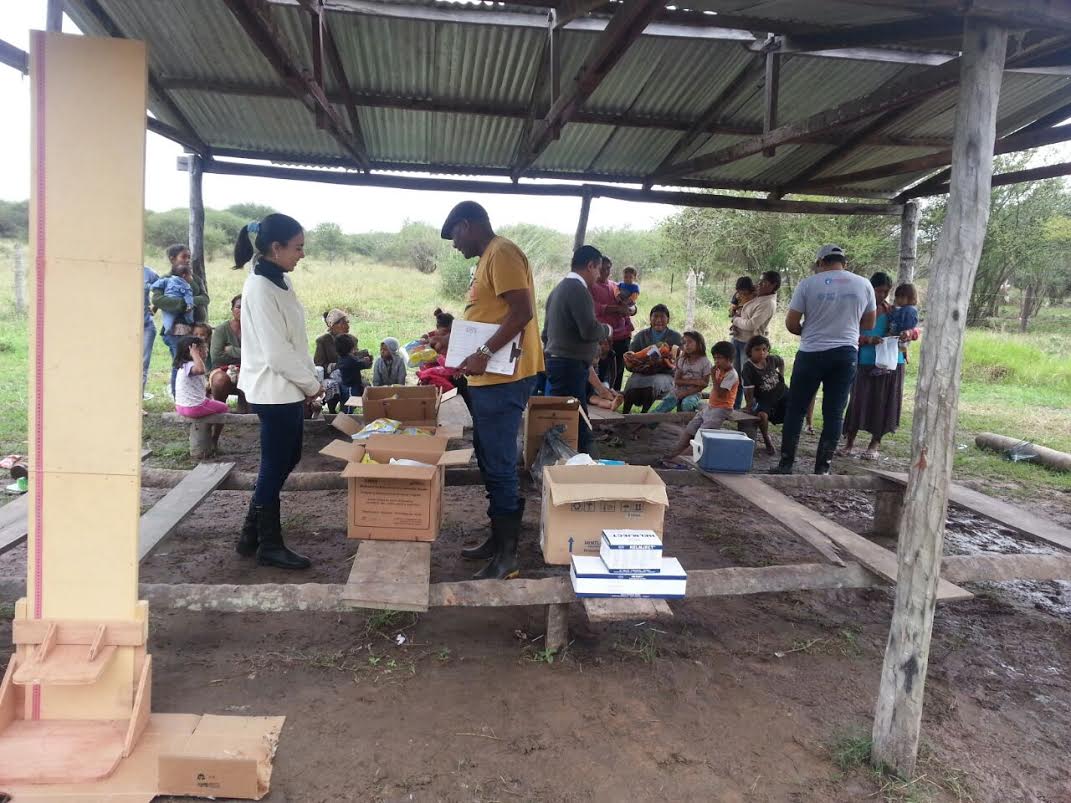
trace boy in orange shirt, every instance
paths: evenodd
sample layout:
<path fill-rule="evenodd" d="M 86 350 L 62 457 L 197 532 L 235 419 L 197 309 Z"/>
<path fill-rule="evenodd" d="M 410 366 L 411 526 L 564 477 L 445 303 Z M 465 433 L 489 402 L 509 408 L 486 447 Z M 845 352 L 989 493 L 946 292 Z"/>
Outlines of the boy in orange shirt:
<path fill-rule="evenodd" d="M 674 446 L 661 462 L 666 468 L 681 467 L 672 460 L 687 450 L 691 440 L 700 429 L 720 429 L 732 413 L 736 397 L 740 388 L 740 376 L 732 365 L 735 352 L 733 345 L 726 341 L 720 341 L 711 348 L 711 354 L 714 359 L 714 368 L 711 375 L 712 385 L 708 406 L 698 411 L 689 423 Z"/>

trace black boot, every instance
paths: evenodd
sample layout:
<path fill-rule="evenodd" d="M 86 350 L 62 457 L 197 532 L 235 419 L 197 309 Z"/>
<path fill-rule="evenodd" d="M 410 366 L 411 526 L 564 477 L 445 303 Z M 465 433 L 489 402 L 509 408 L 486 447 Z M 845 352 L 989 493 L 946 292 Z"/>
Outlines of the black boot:
<path fill-rule="evenodd" d="M 236 547 L 237 553 L 245 558 L 256 554 L 259 540 L 257 520 L 257 510 L 255 502 L 251 499 Z"/>
<path fill-rule="evenodd" d="M 786 458 L 782 453 L 782 455 L 777 466 L 769 469 L 767 473 L 777 475 L 789 475 L 793 473 L 793 460 Z"/>
<path fill-rule="evenodd" d="M 258 564 L 285 569 L 308 569 L 312 564 L 308 558 L 292 551 L 285 546 L 281 531 L 280 506 L 277 502 L 271 505 L 256 507 L 256 518 L 259 537 L 259 543 L 256 554 Z"/>
<path fill-rule="evenodd" d="M 827 475 L 831 474 L 831 463 L 834 453 L 834 449 L 823 448 L 820 443 L 816 455 L 814 474 L 819 475 Z"/>
<path fill-rule="evenodd" d="M 464 549 L 461 552 L 462 558 L 470 560 L 490 560 L 495 556 L 496 548 L 496 543 L 493 526 L 491 532 L 483 543 L 476 547 Z M 519 515 L 523 516 L 526 500 L 523 498 L 520 499 Z"/>
<path fill-rule="evenodd" d="M 486 567 L 475 575 L 475 579 L 509 579 L 518 573 L 517 547 L 523 514 L 519 511 L 512 514 L 492 518 L 492 537 L 498 540 L 498 549 L 494 557 Z"/>

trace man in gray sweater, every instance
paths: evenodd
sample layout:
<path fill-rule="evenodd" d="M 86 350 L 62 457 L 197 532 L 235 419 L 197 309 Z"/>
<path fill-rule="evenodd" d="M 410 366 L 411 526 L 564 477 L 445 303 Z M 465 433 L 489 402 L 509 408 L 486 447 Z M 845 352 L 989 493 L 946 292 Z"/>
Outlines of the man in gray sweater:
<path fill-rule="evenodd" d="M 577 397 L 586 414 L 589 394 L 588 381 L 590 368 L 598 352 L 598 343 L 611 336 L 610 326 L 597 321 L 589 288 L 596 281 L 602 262 L 602 254 L 594 246 L 584 245 L 576 250 L 572 259 L 570 272 L 550 293 L 546 302 L 543 333 L 546 375 L 548 382 L 548 395 Z M 578 447 L 580 452 L 590 452 L 592 431 L 581 420 Z"/>

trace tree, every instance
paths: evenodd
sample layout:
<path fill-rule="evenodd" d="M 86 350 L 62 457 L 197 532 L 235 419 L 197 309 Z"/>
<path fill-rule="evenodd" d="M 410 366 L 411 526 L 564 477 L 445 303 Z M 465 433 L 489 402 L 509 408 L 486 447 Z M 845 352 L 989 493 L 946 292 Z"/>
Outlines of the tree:
<path fill-rule="evenodd" d="M 310 254 L 319 257 L 325 258 L 332 261 L 336 260 L 345 254 L 347 245 L 347 240 L 338 224 L 324 221 L 309 232 L 307 247 Z"/>
<path fill-rule="evenodd" d="M 184 208 L 177 208 L 163 212 L 158 212 L 147 211 L 145 218 L 145 243 L 161 251 L 170 245 L 178 243 L 187 243 L 189 234 L 189 212 Z"/>
<path fill-rule="evenodd" d="M 276 212 L 276 210 L 269 206 L 252 202 L 233 204 L 227 207 L 224 211 L 233 214 L 242 220 L 242 226 L 253 221 L 259 221 L 269 214 Z"/>
<path fill-rule="evenodd" d="M 0 201 L 0 238 L 12 238 L 22 240 L 26 240 L 28 236 L 28 201 L 11 202 L 7 201 Z"/>

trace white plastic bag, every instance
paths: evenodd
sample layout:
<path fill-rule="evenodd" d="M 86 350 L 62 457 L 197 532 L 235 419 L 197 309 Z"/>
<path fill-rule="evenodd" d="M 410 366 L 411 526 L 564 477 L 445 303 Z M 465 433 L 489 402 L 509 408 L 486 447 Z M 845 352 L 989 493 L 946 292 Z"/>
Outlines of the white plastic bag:
<path fill-rule="evenodd" d="M 897 369 L 899 349 L 899 338 L 894 336 L 892 337 L 884 337 L 881 342 L 875 345 L 875 366 L 886 370 L 893 371 Z"/>

